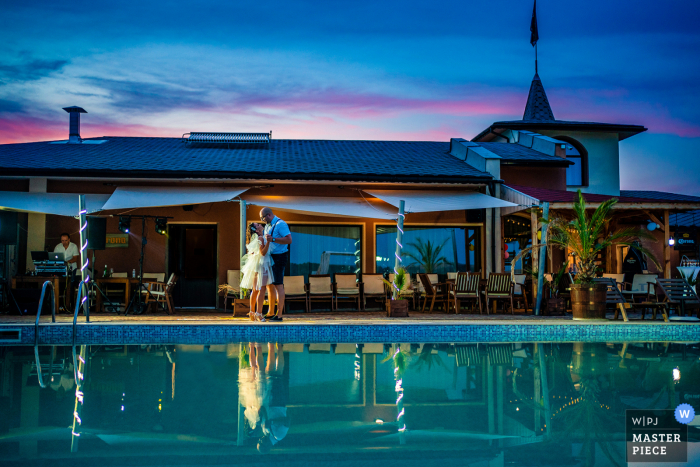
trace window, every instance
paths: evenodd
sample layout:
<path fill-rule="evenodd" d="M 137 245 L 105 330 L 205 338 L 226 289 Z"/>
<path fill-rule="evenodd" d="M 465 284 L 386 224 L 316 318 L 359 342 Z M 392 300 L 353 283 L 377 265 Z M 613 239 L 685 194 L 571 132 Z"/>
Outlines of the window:
<path fill-rule="evenodd" d="M 305 225 L 289 224 L 294 242 L 290 246 L 290 258 L 288 272 L 291 276 L 304 275 L 307 281 L 309 275 L 344 273 L 356 273 L 360 271 L 362 254 L 361 244 L 362 226 L 322 225 Z"/>
<path fill-rule="evenodd" d="M 579 142 L 568 137 L 558 136 L 554 138 L 564 142 L 566 157 L 567 160 L 573 163 L 566 170 L 566 182 L 567 186 L 588 186 L 588 154 L 585 148 Z"/>
<path fill-rule="evenodd" d="M 429 272 L 442 274 L 456 271 L 465 272 L 469 271 L 476 272 L 480 270 L 480 227 L 455 227 L 451 226 L 437 227 L 431 226 L 419 227 L 404 226 L 402 257 L 403 263 L 409 273 Z M 376 235 L 376 273 L 392 272 L 394 267 L 396 244 L 396 226 L 377 226 Z"/>

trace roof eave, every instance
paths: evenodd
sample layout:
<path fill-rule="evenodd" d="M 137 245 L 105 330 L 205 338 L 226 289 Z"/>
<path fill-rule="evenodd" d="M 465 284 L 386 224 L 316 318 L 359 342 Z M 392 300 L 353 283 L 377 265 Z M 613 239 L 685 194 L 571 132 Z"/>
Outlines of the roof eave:
<path fill-rule="evenodd" d="M 495 122 L 472 139 L 473 142 L 480 142 L 487 135 L 498 129 L 528 130 L 547 129 L 555 129 L 573 131 L 598 132 L 617 133 L 619 141 L 649 130 L 641 125 L 633 125 L 586 122 L 567 123 L 564 121 L 544 121 L 540 122 L 510 121 Z"/>

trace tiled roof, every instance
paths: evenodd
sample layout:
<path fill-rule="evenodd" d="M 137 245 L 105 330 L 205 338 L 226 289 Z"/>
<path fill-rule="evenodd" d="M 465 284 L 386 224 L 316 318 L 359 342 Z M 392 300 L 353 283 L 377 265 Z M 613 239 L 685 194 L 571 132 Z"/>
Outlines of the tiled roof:
<path fill-rule="evenodd" d="M 566 167 L 572 164 L 565 159 L 560 157 L 546 154 L 519 144 L 509 143 L 485 142 L 480 142 L 479 145 L 500 156 L 504 162 L 525 163 L 543 163 L 547 165 L 557 165 Z"/>
<path fill-rule="evenodd" d="M 542 121 L 553 121 L 554 119 L 553 113 L 541 81 L 537 73 L 536 73 L 532 81 L 523 117 L 523 120 Z"/>
<path fill-rule="evenodd" d="M 44 142 L 0 145 L 0 170 L 7 175 L 71 174 L 81 176 L 109 177 L 113 176 L 178 178 L 183 177 L 218 178 L 312 179 L 379 181 L 422 181 L 429 182 L 448 181 L 458 183 L 476 179 L 492 179 L 490 175 L 450 156 L 448 142 L 294 140 L 274 140 L 268 145 L 239 145 L 230 149 L 224 146 L 184 144 L 179 138 L 123 137 L 101 137 L 107 141 L 102 144 L 53 144 Z"/>
<path fill-rule="evenodd" d="M 700 202 L 700 197 L 671 193 L 652 191 L 630 190 L 621 190 L 621 196 L 625 196 L 632 197 L 666 201 L 677 201 Z"/>
<path fill-rule="evenodd" d="M 691 196 L 673 194 L 669 193 L 641 191 L 628 191 L 622 190 L 620 196 L 615 196 L 584 193 L 584 197 L 587 202 L 596 203 L 605 201 L 616 197 L 620 203 L 657 203 L 661 202 L 684 203 L 700 203 L 700 198 Z M 555 203 L 573 203 L 578 193 L 573 191 L 554 190 L 514 185 L 507 185 L 516 190 L 543 201 Z M 655 193 L 656 197 L 644 197 L 651 196 Z M 662 198 L 661 195 L 667 195 Z"/>

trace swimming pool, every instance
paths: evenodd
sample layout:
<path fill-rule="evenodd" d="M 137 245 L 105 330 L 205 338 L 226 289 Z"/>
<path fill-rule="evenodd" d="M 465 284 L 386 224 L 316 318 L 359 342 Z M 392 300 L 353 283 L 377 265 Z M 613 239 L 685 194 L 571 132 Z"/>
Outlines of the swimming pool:
<path fill-rule="evenodd" d="M 349 465 L 470 465 L 477 466 L 596 465 L 625 465 L 627 410 L 646 410 L 658 415 L 683 403 L 700 410 L 700 346 L 696 343 L 646 342 L 609 343 L 591 342 L 388 343 L 376 342 L 305 342 L 279 344 L 261 341 L 214 344 L 129 344 L 12 346 L 0 346 L 0 464 L 7 465 Z M 687 466 L 700 463 L 698 425 L 687 427 Z"/>

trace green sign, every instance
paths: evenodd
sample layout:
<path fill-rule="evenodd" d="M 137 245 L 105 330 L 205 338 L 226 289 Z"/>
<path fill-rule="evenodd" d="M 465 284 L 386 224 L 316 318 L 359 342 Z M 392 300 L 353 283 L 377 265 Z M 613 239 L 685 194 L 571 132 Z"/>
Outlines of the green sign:
<path fill-rule="evenodd" d="M 106 248 L 128 248 L 129 244 L 129 234 L 106 234 Z"/>

